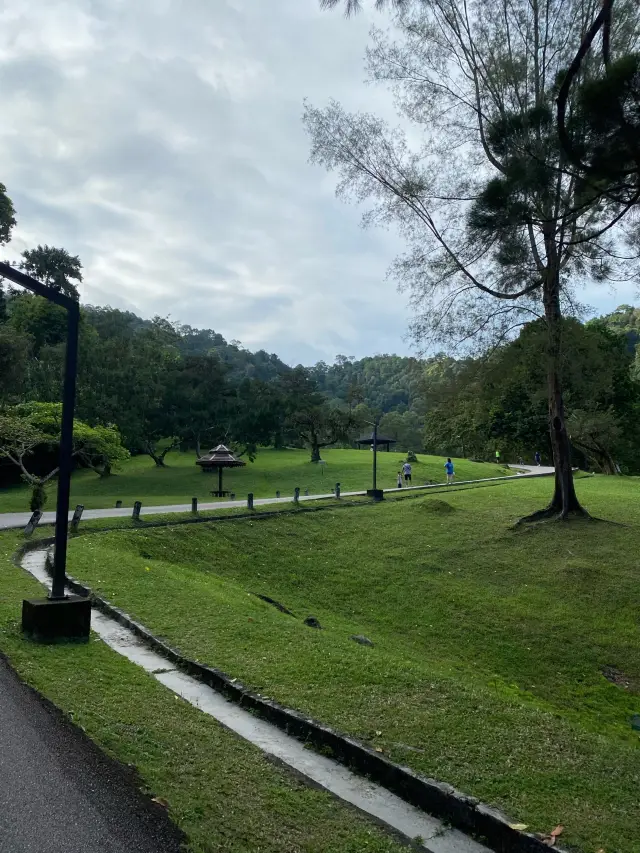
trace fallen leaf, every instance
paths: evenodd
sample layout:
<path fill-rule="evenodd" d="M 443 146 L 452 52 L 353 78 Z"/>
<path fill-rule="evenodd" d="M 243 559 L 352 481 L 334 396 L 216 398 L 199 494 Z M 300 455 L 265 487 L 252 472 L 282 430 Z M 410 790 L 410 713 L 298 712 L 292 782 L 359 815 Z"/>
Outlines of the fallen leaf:
<path fill-rule="evenodd" d="M 551 831 L 550 835 L 543 838 L 543 842 L 549 846 L 554 846 L 556 842 L 558 836 L 562 833 L 564 829 L 564 825 L 558 825 Z"/>
<path fill-rule="evenodd" d="M 528 827 L 529 826 L 523 823 L 512 823 L 514 824 L 509 824 L 509 827 L 514 830 L 521 831 L 525 831 Z"/>
<path fill-rule="evenodd" d="M 379 747 L 376 747 L 375 751 L 378 753 L 383 753 L 383 749 Z"/>
<path fill-rule="evenodd" d="M 169 808 L 169 804 L 168 802 L 165 798 L 161 797 L 154 797 L 151 801 L 160 805 L 165 808 Z"/>
<path fill-rule="evenodd" d="M 376 731 L 375 734 L 378 738 L 379 737 L 382 735 L 382 732 L 380 731 Z"/>

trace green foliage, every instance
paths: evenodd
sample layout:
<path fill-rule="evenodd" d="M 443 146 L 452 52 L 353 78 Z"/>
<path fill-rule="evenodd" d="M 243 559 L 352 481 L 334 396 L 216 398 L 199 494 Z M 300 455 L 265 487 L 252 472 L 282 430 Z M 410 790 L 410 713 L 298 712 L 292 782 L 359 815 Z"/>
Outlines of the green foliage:
<path fill-rule="evenodd" d="M 78 300 L 78 291 L 75 282 L 82 282 L 82 266 L 79 257 L 70 255 L 65 249 L 39 245 L 34 250 L 25 250 L 22 254 L 21 268 L 39 281 L 54 290 Z"/>
<path fill-rule="evenodd" d="M 33 350 L 33 355 L 38 359 L 44 347 L 54 347 L 66 342 L 67 314 L 65 309 L 41 297 L 25 292 L 20 292 L 11 296 L 8 308 L 9 314 L 8 325 L 27 338 L 31 343 Z"/>
<path fill-rule="evenodd" d="M 338 405 L 353 408 L 360 403 L 366 404 L 370 409 L 383 413 L 394 411 L 401 412 L 419 406 L 419 394 L 423 363 L 420 359 L 393 355 L 378 355 L 357 360 L 338 354 L 334 364 L 330 366 L 323 362 L 318 363 L 310 370 L 318 385 L 318 389 Z"/>
<path fill-rule="evenodd" d="M 47 493 L 43 484 L 39 483 L 35 483 L 32 488 L 31 493 L 30 505 L 30 511 L 35 512 L 43 509 L 47 501 Z"/>
<path fill-rule="evenodd" d="M 15 210 L 12 201 L 7 195 L 5 185 L 0 182 L 0 245 L 8 243 L 11 237 L 12 228 L 16 225 Z"/>
<path fill-rule="evenodd" d="M 546 331 L 543 320 L 525 327 L 516 341 L 497 349 L 487 360 L 470 360 L 458 364 L 455 370 L 443 371 L 440 383 L 433 379 L 425 391 L 427 408 L 425 442 L 427 450 L 487 457 L 498 447 L 513 459 L 523 456 L 531 461 L 536 449 L 550 459 L 547 419 L 548 415 L 545 387 L 546 371 Z M 604 322 L 592 322 L 584 326 L 574 320 L 564 320 L 563 325 L 563 355 L 562 368 L 571 439 L 575 448 L 582 452 L 588 461 L 607 473 L 615 473 L 615 461 L 632 471 L 640 470 L 640 437 L 637 414 L 640 403 L 640 387 L 631 374 L 632 360 L 622 336 L 610 330 Z"/>
<path fill-rule="evenodd" d="M 57 474 L 57 466 L 43 477 L 28 468 L 29 459 L 39 447 L 56 448 L 60 438 L 62 404 L 33 402 L 20 404 L 4 410 L 0 415 L 0 458 L 6 458 L 19 468 L 24 480 L 34 486 L 43 486 Z M 74 420 L 73 455 L 84 465 L 103 475 L 109 473 L 112 467 L 129 459 L 129 452 L 122 446 L 119 432 L 115 426 L 90 426 L 78 419 Z M 32 501 L 40 501 L 41 493 L 34 489 Z"/>

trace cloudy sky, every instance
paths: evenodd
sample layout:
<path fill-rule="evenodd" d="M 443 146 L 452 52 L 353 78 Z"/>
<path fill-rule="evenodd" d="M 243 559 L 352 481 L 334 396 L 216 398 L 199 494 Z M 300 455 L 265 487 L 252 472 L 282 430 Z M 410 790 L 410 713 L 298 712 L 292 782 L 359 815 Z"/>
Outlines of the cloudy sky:
<path fill-rule="evenodd" d="M 345 21 L 340 12 L 320 12 L 317 0 L 28 0 L 3 0 L 0 16 L 0 90 L 3 96 L 0 129 L 0 177 L 17 207 L 19 224 L 8 254 L 12 257 L 40 242 L 60 246 L 80 256 L 85 268 L 82 301 L 128 309 L 147 317 L 157 314 L 199 327 L 210 327 L 252 349 L 266 348 L 291 363 L 331 360 L 338 353 L 357 356 L 382 352 L 409 352 L 404 336 L 408 312 L 405 299 L 385 277 L 387 266 L 402 247 L 393 233 L 361 230 L 359 211 L 334 199 L 334 178 L 307 163 L 309 145 L 300 121 L 303 97 L 320 106 L 334 96 L 350 108 L 390 114 L 391 102 L 380 89 L 364 85 L 363 55 L 373 15 Z M 610 309 L 628 294 L 603 293 L 598 299 L 601 309 Z"/>

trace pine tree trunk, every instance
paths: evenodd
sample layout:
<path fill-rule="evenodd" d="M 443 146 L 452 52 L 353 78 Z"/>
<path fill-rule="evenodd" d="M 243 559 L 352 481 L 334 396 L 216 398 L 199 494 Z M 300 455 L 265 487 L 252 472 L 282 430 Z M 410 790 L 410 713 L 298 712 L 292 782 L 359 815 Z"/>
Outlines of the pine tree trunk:
<path fill-rule="evenodd" d="M 550 435 L 555 471 L 555 480 L 553 497 L 547 508 L 521 520 L 527 522 L 552 518 L 565 519 L 572 515 L 589 516 L 580 504 L 575 491 L 571 459 L 571 447 L 566 425 L 562 388 L 561 368 L 562 364 L 562 317 L 560 303 L 560 291 L 559 270 L 552 276 L 549 270 L 549 277 L 544 286 L 544 308 L 547 327 L 547 382 Z"/>

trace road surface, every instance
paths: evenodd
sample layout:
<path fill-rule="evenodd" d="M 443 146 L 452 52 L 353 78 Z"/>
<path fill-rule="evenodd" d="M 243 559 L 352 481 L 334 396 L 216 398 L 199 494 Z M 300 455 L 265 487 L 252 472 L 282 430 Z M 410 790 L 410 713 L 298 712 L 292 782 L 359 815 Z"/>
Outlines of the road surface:
<path fill-rule="evenodd" d="M 542 476 L 554 473 L 554 468 L 523 465 L 517 467 L 517 471 L 524 471 L 523 475 L 515 474 L 511 477 L 491 478 L 469 481 L 460 481 L 455 485 L 489 482 L 507 481 L 528 476 Z M 132 506 L 127 507 L 84 510 L 82 520 L 132 517 Z M 141 516 L 164 514 L 186 513 L 191 512 L 191 504 L 147 506 L 143 502 Z M 0 529 L 24 528 L 31 517 L 31 513 L 0 513 Z M 246 498 L 241 500 L 199 503 L 198 508 L 201 512 L 214 510 L 247 507 Z M 253 506 L 264 505 L 291 504 L 293 499 L 290 495 L 282 498 L 256 498 Z M 428 486 L 418 485 L 401 489 L 384 489 L 385 493 L 393 493 L 398 491 L 440 489 L 445 483 Z M 331 498 L 334 494 L 300 495 L 300 502 Z M 55 522 L 55 511 L 44 512 L 40 524 L 51 524 Z M 364 496 L 367 492 L 363 491 L 342 492 L 342 497 Z M 69 512 L 69 521 L 74 513 Z"/>
<path fill-rule="evenodd" d="M 132 853 L 180 853 L 183 836 L 169 820 L 162 808 L 154 805 L 137 790 L 131 772 L 102 754 L 93 743 L 23 684 L 0 656 L 0 853 Z"/>

